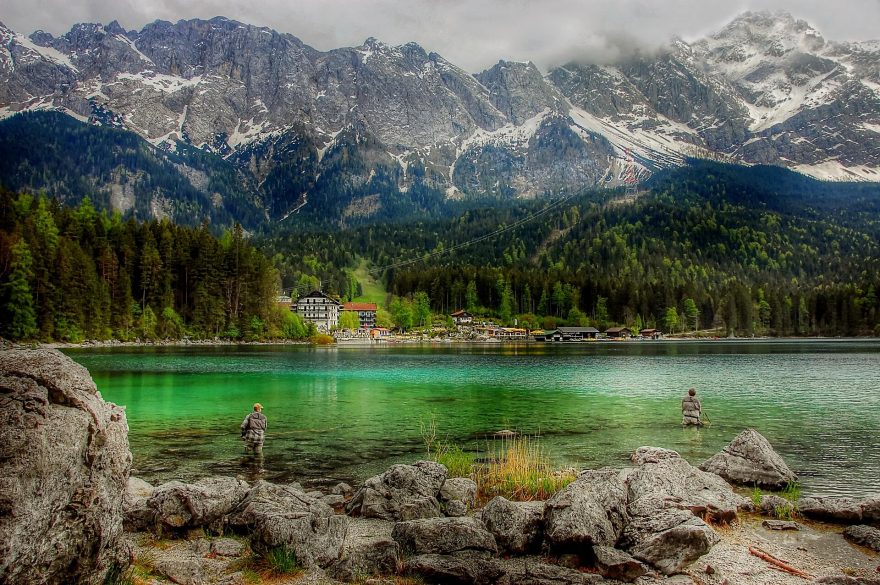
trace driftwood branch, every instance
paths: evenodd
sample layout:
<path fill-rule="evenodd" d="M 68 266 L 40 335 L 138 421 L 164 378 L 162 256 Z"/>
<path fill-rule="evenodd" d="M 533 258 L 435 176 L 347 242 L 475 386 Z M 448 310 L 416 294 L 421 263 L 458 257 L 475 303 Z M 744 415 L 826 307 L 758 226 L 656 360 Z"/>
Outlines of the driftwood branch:
<path fill-rule="evenodd" d="M 805 572 L 795 568 L 768 553 L 754 547 L 749 547 L 749 552 L 753 555 L 769 563 L 775 567 L 787 573 L 807 579 L 812 579 L 811 575 Z"/>

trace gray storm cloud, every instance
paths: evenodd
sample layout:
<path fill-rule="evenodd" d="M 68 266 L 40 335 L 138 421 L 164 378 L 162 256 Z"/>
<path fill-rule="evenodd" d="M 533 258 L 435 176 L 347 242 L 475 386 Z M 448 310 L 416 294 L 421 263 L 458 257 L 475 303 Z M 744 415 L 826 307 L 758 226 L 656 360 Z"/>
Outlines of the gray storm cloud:
<path fill-rule="evenodd" d="M 543 69 L 572 59 L 591 62 L 612 62 L 639 51 L 655 51 L 674 35 L 693 40 L 717 30 L 745 10 L 785 10 L 811 23 L 830 40 L 864 40 L 876 38 L 880 16 L 880 0 L 723 0 L 386 0 L 256 0 L 249 2 L 230 0 L 3 0 L 0 18 L 7 26 L 25 34 L 40 28 L 59 35 L 78 22 L 109 22 L 116 19 L 125 27 L 138 29 L 155 19 L 172 20 L 222 16 L 291 33 L 319 50 L 358 45 L 370 35 L 393 45 L 414 41 L 472 72 L 482 70 L 500 59 L 531 60 Z"/>

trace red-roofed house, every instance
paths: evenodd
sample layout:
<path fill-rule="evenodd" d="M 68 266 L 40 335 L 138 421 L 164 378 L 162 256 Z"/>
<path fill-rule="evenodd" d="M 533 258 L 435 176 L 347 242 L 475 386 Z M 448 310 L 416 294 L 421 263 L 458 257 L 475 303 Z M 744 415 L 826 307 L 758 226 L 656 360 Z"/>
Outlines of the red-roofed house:
<path fill-rule="evenodd" d="M 359 318 L 360 326 L 363 329 L 370 329 L 376 326 L 376 317 L 377 305 L 374 303 L 352 302 L 348 302 L 343 305 L 342 310 L 356 312 Z"/>

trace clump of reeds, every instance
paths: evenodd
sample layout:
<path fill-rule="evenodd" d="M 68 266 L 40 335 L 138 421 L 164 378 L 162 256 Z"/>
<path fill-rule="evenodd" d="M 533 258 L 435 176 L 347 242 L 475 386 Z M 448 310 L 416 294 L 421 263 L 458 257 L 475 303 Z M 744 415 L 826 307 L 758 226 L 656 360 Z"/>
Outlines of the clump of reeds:
<path fill-rule="evenodd" d="M 476 468 L 474 472 L 474 478 L 478 487 L 478 501 L 484 504 L 499 495 L 511 500 L 520 501 L 545 500 L 576 479 L 576 472 L 572 470 L 556 470 L 545 453 L 538 437 L 518 436 L 499 438 L 491 445 L 487 445 L 488 456 L 485 464 Z"/>

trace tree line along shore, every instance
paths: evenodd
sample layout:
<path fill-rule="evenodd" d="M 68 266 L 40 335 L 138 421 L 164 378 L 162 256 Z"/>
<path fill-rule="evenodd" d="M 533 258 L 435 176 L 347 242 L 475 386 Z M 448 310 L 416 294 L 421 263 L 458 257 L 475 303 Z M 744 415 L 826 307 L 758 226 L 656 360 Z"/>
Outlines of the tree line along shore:
<path fill-rule="evenodd" d="M 876 247 L 854 230 L 837 230 L 814 221 L 808 234 L 796 226 L 779 226 L 779 218 L 766 212 L 758 218 L 739 217 L 744 211 L 709 203 L 681 217 L 669 197 L 636 202 L 634 210 L 599 205 L 589 196 L 562 211 L 559 217 L 503 239 L 421 267 L 407 266 L 371 272 L 362 269 L 366 261 L 378 266 L 415 252 L 421 236 L 443 247 L 451 242 L 437 242 L 438 224 L 377 225 L 342 231 L 301 231 L 289 236 L 266 234 L 248 235 L 237 225 L 219 232 L 207 223 L 186 227 L 162 220 L 138 221 L 96 209 L 88 200 L 73 208 L 46 197 L 0 191 L 0 335 L 10 340 L 47 342 L 196 340 L 247 341 L 319 340 L 315 326 L 274 302 L 282 289 L 303 294 L 317 285 L 340 300 L 378 300 L 378 325 L 429 335 L 435 322 L 448 327 L 448 314 L 462 308 L 502 325 L 548 330 L 559 326 L 655 328 L 674 334 L 693 334 L 709 328 L 720 336 L 859 336 L 880 334 L 880 307 Z M 515 218 L 515 209 L 469 211 L 450 224 L 450 238 L 465 237 Z M 538 242 L 552 242 L 561 232 L 575 238 L 554 255 L 528 255 Z M 647 224 L 662 221 L 667 225 L 652 236 Z"/>

